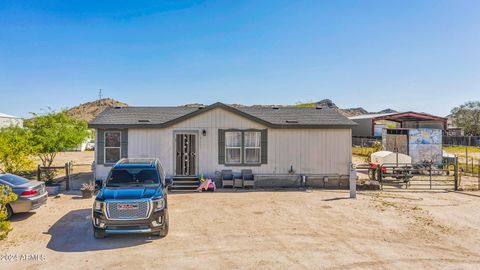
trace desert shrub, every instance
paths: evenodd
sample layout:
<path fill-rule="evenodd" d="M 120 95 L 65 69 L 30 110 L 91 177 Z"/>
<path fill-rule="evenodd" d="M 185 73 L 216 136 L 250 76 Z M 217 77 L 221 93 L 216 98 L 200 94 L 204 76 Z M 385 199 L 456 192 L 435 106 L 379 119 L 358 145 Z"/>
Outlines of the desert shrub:
<path fill-rule="evenodd" d="M 7 219 L 7 210 L 6 205 L 10 202 L 14 201 L 18 198 L 16 194 L 12 192 L 11 188 L 5 185 L 0 185 L 0 240 L 5 239 L 11 230 L 10 222 Z"/>
<path fill-rule="evenodd" d="M 368 162 L 370 161 L 370 157 L 372 153 L 377 152 L 382 150 L 382 146 L 381 142 L 376 142 L 371 146 L 373 147 L 353 147 L 352 150 L 352 154 L 364 157 L 366 162 Z"/>
<path fill-rule="evenodd" d="M 30 143 L 31 135 L 28 131 L 15 126 L 0 129 L 0 167 L 4 171 L 12 173 L 20 174 L 33 168 L 32 153 L 33 155 L 33 149 Z"/>
<path fill-rule="evenodd" d="M 352 150 L 352 154 L 355 155 L 359 156 L 366 157 L 372 153 L 373 153 L 373 147 L 353 147 Z"/>

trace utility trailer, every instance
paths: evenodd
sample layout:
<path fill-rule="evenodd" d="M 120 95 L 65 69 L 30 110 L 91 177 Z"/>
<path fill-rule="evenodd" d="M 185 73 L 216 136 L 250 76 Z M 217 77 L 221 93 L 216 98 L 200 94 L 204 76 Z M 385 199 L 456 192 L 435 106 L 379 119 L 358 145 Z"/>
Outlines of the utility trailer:
<path fill-rule="evenodd" d="M 371 154 L 368 173 L 370 180 L 381 180 L 380 173 L 383 177 L 381 178 L 390 177 L 407 182 L 412 177 L 411 173 L 412 163 L 412 159 L 410 156 L 400 153 L 396 152 L 396 153 L 388 151 L 380 151 Z"/>

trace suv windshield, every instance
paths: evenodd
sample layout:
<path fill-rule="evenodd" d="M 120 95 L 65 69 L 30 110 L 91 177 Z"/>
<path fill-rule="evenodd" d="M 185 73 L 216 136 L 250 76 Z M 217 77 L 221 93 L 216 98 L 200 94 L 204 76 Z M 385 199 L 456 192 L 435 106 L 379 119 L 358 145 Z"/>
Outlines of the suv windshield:
<path fill-rule="evenodd" d="M 137 186 L 158 185 L 160 181 L 159 180 L 159 176 L 156 169 L 138 168 L 130 168 L 126 169 L 113 169 L 110 174 L 108 178 L 106 183 L 107 187 L 132 186 Z"/>

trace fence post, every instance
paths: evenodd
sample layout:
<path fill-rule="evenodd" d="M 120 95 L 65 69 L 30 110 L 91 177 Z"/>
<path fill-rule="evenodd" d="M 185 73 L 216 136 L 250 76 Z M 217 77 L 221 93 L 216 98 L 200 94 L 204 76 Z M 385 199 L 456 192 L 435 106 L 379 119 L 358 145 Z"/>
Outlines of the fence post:
<path fill-rule="evenodd" d="M 70 169 L 69 171 L 70 165 L 68 161 L 66 164 L 65 162 L 65 166 L 66 180 L 66 189 L 67 191 L 70 190 Z"/>
<path fill-rule="evenodd" d="M 471 164 L 471 169 L 472 177 L 474 177 L 474 157 L 472 157 Z"/>
<path fill-rule="evenodd" d="M 432 188 L 432 163 L 430 163 L 429 168 L 429 173 L 430 187 L 430 191 Z"/>
<path fill-rule="evenodd" d="M 37 169 L 37 181 L 41 181 L 41 166 L 42 165 L 38 164 Z"/>
<path fill-rule="evenodd" d="M 468 173 L 468 143 L 465 149 L 466 153 L 466 173 Z"/>
<path fill-rule="evenodd" d="M 458 190 L 459 178 L 458 161 L 458 157 L 455 157 L 454 174 L 454 190 L 456 191 Z"/>
<path fill-rule="evenodd" d="M 350 166 L 350 175 L 349 180 L 350 194 L 350 198 L 356 198 L 356 177 L 357 179 L 356 173 L 356 169 L 353 163 L 351 163 Z"/>

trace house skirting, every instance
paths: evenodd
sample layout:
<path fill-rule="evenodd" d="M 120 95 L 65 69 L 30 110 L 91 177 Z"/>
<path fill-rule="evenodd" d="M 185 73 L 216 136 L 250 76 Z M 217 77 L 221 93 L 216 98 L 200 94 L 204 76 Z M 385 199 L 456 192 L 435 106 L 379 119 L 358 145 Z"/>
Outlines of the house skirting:
<path fill-rule="evenodd" d="M 345 189 L 349 188 L 349 175 L 312 175 L 290 174 L 259 174 L 254 176 L 254 188 L 299 188 L 303 187 L 312 188 L 322 188 L 341 189 Z"/>

